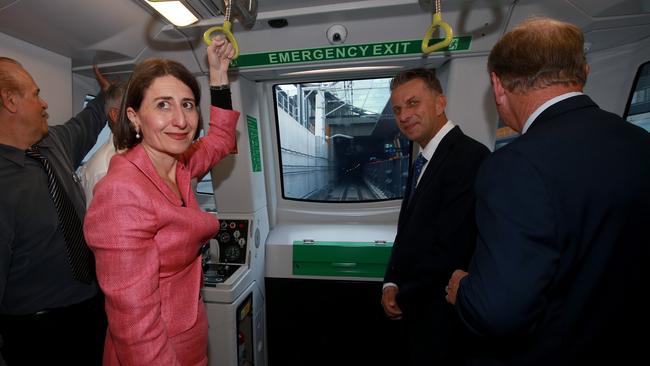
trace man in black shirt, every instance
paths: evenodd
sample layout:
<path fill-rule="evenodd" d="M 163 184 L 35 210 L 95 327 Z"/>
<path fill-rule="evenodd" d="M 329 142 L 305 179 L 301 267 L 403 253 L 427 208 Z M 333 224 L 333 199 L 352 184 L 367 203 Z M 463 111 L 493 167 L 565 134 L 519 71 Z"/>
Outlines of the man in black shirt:
<path fill-rule="evenodd" d="M 0 286 L 0 287 L 0 332 L 3 342 L 1 351 L 7 365 L 64 364 L 100 365 L 101 361 L 106 324 L 102 298 L 92 267 L 92 257 L 85 262 L 91 266 L 86 269 L 91 278 L 78 280 L 71 267 L 76 258 L 70 252 L 70 236 L 67 222 L 62 216 L 56 194 L 65 194 L 72 204 L 66 215 L 83 220 L 86 205 L 82 189 L 74 172 L 93 145 L 106 122 L 102 92 L 77 115 L 62 125 L 47 127 L 47 104 L 39 95 L 39 89 L 30 74 L 15 60 L 0 56 Z M 27 155 L 26 151 L 35 145 L 50 165 Z M 53 183 L 58 185 L 58 193 L 51 193 Z M 109 86 L 105 79 L 99 79 L 103 87 Z"/>

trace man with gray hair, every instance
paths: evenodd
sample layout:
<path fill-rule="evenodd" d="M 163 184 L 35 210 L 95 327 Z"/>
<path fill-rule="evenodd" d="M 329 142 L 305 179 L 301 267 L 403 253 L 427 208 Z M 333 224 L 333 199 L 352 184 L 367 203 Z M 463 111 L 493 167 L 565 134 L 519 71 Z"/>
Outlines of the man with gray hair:
<path fill-rule="evenodd" d="M 125 88 L 125 83 L 121 82 L 116 82 L 109 85 L 105 92 L 105 108 L 108 121 L 108 126 L 111 131 L 107 140 L 79 170 L 79 176 L 85 193 L 87 206 L 89 206 L 92 199 L 94 186 L 99 180 L 105 176 L 111 159 L 115 154 L 119 152 L 114 145 L 112 132 L 114 124 L 117 120 Z M 105 79 L 96 66 L 94 70 L 97 79 Z"/>
<path fill-rule="evenodd" d="M 35 365 L 54 364 L 77 365 L 101 365 L 106 322 L 102 296 L 95 276 L 93 256 L 84 240 L 81 224 L 85 214 L 85 202 L 81 186 L 76 182 L 75 170 L 83 158 L 96 142 L 97 136 L 105 124 L 104 98 L 102 93 L 82 111 L 64 124 L 48 127 L 47 103 L 39 96 L 40 89 L 31 76 L 16 60 L 0 56 L 0 305 L 0 332 L 3 342 L 0 351 L 7 365 Z"/>
<path fill-rule="evenodd" d="M 544 365 L 635 364 L 646 357 L 647 337 L 637 335 L 650 327 L 650 302 L 643 292 L 650 281 L 650 272 L 645 268 L 650 261 L 650 246 L 647 229 L 650 215 L 650 133 L 601 108 L 582 92 L 589 70 L 583 50 L 583 32 L 575 25 L 547 18 L 531 18 L 505 34 L 489 54 L 488 65 L 496 106 L 502 121 L 522 135 L 486 159 L 478 174 L 476 184 L 478 240 L 476 250 L 467 272 L 458 269 L 452 275 L 447 287 L 447 300 L 454 304 L 464 324 L 486 345 L 487 354 L 478 356 L 473 364 Z"/>

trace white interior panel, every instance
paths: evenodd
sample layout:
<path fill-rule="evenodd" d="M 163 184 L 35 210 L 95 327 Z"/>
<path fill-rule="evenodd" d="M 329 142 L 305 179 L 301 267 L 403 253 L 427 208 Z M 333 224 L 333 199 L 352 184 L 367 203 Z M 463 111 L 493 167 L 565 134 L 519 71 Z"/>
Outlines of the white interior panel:
<path fill-rule="evenodd" d="M 12 58 L 19 62 L 30 74 L 41 90 L 39 95 L 48 103 L 49 125 L 62 124 L 72 117 L 73 104 L 72 97 L 72 85 L 71 60 L 65 57 L 7 35 L 0 32 L 0 55 Z"/>

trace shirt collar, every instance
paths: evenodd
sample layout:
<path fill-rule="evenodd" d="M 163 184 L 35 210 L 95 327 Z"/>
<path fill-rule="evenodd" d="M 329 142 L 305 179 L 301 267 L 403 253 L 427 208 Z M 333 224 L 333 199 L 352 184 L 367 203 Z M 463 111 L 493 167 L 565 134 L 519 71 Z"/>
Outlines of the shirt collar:
<path fill-rule="evenodd" d="M 524 125 L 522 130 L 522 134 L 526 133 L 526 132 L 530 127 L 536 118 L 545 110 L 554 104 L 571 97 L 584 94 L 581 92 L 571 92 L 562 94 L 553 98 L 548 100 L 535 110 L 528 118 Z"/>
<path fill-rule="evenodd" d="M 9 145 L 0 144 L 0 157 L 4 158 L 22 167 L 25 165 L 26 154 L 25 151 Z"/>
<path fill-rule="evenodd" d="M 420 146 L 420 153 L 429 161 L 430 161 L 437 148 L 442 140 L 446 135 L 448 133 L 455 127 L 454 123 L 450 120 L 448 120 L 429 142 L 425 147 Z"/>

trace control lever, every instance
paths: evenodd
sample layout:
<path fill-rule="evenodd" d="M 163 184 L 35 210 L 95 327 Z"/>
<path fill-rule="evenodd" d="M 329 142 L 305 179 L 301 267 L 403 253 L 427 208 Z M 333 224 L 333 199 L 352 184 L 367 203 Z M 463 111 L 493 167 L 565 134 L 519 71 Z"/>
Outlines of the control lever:
<path fill-rule="evenodd" d="M 211 262 L 214 263 L 220 263 L 219 261 L 220 257 L 219 242 L 215 239 L 210 239 L 209 253 Z"/>

